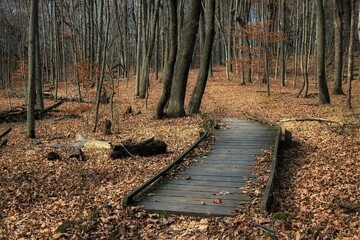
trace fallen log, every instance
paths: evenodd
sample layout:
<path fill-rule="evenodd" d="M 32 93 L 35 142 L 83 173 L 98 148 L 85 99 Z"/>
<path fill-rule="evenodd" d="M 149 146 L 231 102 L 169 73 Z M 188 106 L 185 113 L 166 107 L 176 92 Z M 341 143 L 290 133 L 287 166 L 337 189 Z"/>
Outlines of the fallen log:
<path fill-rule="evenodd" d="M 4 132 L 0 134 L 0 138 L 1 138 L 7 135 L 12 129 L 10 126 L 9 128 L 7 128 Z"/>
<path fill-rule="evenodd" d="M 322 123 L 333 123 L 341 125 L 339 126 L 343 126 L 345 125 L 344 123 L 332 120 L 320 118 L 300 118 L 296 119 L 297 118 L 293 119 L 284 119 L 279 121 L 282 122 L 290 122 L 294 121 L 297 122 L 312 121 L 316 121 Z"/>
<path fill-rule="evenodd" d="M 59 100 L 66 102 L 70 102 L 87 103 L 93 103 L 93 101 L 92 99 L 81 97 L 79 100 L 79 97 L 75 97 L 61 96 L 57 96 L 57 99 L 61 99 Z M 50 92 L 44 92 L 44 98 L 51 99 L 55 99 L 55 95 Z"/>
<path fill-rule="evenodd" d="M 112 149 L 111 158 L 114 159 L 124 158 L 138 156 L 149 156 L 166 153 L 167 148 L 167 144 L 163 141 L 159 140 L 155 140 L 154 137 L 152 137 L 139 142 L 133 142 L 133 140 L 127 140 L 123 142 L 118 144 L 114 144 Z"/>
<path fill-rule="evenodd" d="M 61 101 L 57 102 L 54 104 L 48 107 L 43 110 L 39 111 L 38 109 L 37 111 L 37 119 L 42 119 L 45 115 L 47 112 L 51 111 L 59 106 L 64 103 L 64 101 Z"/>
<path fill-rule="evenodd" d="M 105 141 L 95 140 L 85 138 L 82 134 L 78 133 L 77 133 L 75 137 L 75 142 L 71 143 L 50 144 L 45 145 L 48 147 L 68 147 L 83 148 L 87 148 L 106 149 L 111 149 L 111 145 L 110 143 Z"/>
<path fill-rule="evenodd" d="M 5 112 L 4 112 L 0 114 L 0 123 L 5 122 L 17 122 L 24 121 L 26 120 L 27 110 L 27 109 L 22 107 L 18 107 Z M 41 119 L 49 112 L 61 105 L 65 101 L 60 101 L 48 107 L 43 110 L 35 110 L 35 119 Z"/>

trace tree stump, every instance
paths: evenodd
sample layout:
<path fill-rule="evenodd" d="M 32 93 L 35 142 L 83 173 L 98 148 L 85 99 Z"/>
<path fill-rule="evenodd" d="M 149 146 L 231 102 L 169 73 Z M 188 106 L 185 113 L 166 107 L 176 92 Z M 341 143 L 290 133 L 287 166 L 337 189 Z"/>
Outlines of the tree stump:
<path fill-rule="evenodd" d="M 167 144 L 163 141 L 159 140 L 155 140 L 153 137 L 137 143 L 131 140 L 128 140 L 123 142 L 119 144 L 115 144 L 112 149 L 111 158 L 114 159 L 124 158 L 138 156 L 149 156 L 166 153 L 167 148 Z"/>
<path fill-rule="evenodd" d="M 112 133 L 111 128 L 112 130 L 112 123 L 109 119 L 105 119 L 104 130 L 104 134 L 107 135 L 111 135 Z"/>

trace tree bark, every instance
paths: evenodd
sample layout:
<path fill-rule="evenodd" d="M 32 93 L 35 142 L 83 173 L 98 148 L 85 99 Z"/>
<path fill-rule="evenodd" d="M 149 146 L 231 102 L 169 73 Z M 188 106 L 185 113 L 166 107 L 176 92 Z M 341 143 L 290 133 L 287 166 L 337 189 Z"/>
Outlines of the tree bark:
<path fill-rule="evenodd" d="M 200 67 L 198 75 L 196 84 L 194 89 L 192 95 L 189 105 L 189 113 L 192 114 L 198 113 L 200 109 L 201 102 L 206 86 L 209 70 L 211 60 L 212 50 L 215 32 L 214 24 L 215 8 L 215 0 L 206 0 L 205 25 L 205 39 L 202 51 Z"/>
<path fill-rule="evenodd" d="M 335 44 L 334 66 L 334 85 L 333 94 L 337 95 L 341 95 L 344 94 L 342 88 L 342 84 L 343 72 L 342 74 L 343 66 L 343 37 L 342 30 L 343 26 L 342 21 L 343 11 L 342 4 L 341 0 L 334 0 L 335 13 L 334 14 L 334 28 L 335 34 L 334 32 Z"/>
<path fill-rule="evenodd" d="M 317 56 L 316 54 L 317 62 L 317 76 L 319 87 L 319 103 L 322 104 L 329 104 L 330 102 L 330 98 L 328 90 L 326 81 L 325 68 L 325 23 L 324 16 L 323 1 L 321 0 L 316 0 L 317 14 L 316 28 L 317 46 Z"/>
<path fill-rule="evenodd" d="M 350 27 L 349 45 L 348 50 L 348 56 L 347 75 L 347 100 L 346 104 L 349 109 L 353 108 L 352 107 L 351 99 L 353 71 L 353 64 L 354 66 L 353 59 L 353 54 L 354 48 L 353 50 L 354 40 L 354 36 L 355 16 L 355 6 L 356 0 L 351 0 L 351 8 Z"/>
<path fill-rule="evenodd" d="M 153 52 L 155 40 L 156 32 L 156 26 L 158 21 L 159 13 L 159 4 L 160 0 L 156 0 L 155 2 L 153 15 L 149 16 L 151 20 L 149 33 L 150 33 L 147 40 L 147 46 L 145 55 L 141 70 L 140 91 L 139 97 L 145 99 L 149 84 L 149 80 L 150 64 L 153 56 Z"/>
<path fill-rule="evenodd" d="M 169 117 L 180 117 L 185 116 L 184 102 L 185 98 L 186 88 L 188 75 L 192 57 L 196 40 L 196 37 L 198 30 L 199 19 L 201 6 L 201 1 L 197 0 L 191 0 L 190 2 L 189 11 L 186 22 L 184 27 L 182 40 L 180 43 L 178 55 L 176 61 L 174 76 L 169 102 L 168 113 Z"/>
<path fill-rule="evenodd" d="M 38 0 L 32 0 L 31 3 L 30 17 L 29 28 L 29 48 L 28 46 L 29 51 L 28 55 L 29 69 L 28 90 L 27 111 L 27 120 L 26 124 L 27 128 L 26 137 L 31 138 L 35 138 L 35 105 L 36 91 L 35 87 L 36 79 L 36 33 L 38 26 Z"/>
<path fill-rule="evenodd" d="M 105 36 L 105 43 L 104 43 L 102 51 L 103 51 L 102 56 L 103 56 L 101 65 L 101 69 L 99 82 L 97 86 L 96 100 L 95 113 L 95 117 L 93 126 L 92 131 L 95 132 L 96 132 L 97 126 L 98 121 L 99 109 L 100 100 L 102 95 L 101 93 L 103 86 L 104 78 L 104 74 L 106 62 L 105 63 L 106 57 L 106 53 L 108 45 L 109 32 L 110 24 L 110 10 L 109 3 L 107 3 L 107 11 L 106 18 L 107 22 Z"/>
<path fill-rule="evenodd" d="M 177 20 L 177 5 L 176 0 L 169 0 L 168 5 L 169 3 L 170 19 L 169 33 L 170 41 L 170 55 L 165 69 L 163 83 L 163 90 L 162 95 L 157 106 L 156 113 L 156 118 L 158 119 L 163 117 L 164 113 L 164 109 L 169 100 L 171 89 L 174 72 L 174 67 L 175 65 L 178 46 L 177 40 L 178 34 L 177 29 L 178 31 Z"/>

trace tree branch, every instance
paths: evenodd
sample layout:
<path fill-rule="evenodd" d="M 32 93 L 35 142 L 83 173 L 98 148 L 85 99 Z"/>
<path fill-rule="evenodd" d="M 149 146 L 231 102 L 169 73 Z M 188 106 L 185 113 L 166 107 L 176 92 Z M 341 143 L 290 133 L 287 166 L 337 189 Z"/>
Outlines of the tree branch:
<path fill-rule="evenodd" d="M 344 123 L 332 120 L 320 118 L 297 118 L 299 119 L 293 118 L 295 119 L 284 119 L 279 121 L 282 122 L 293 122 L 293 121 L 297 122 L 312 121 L 316 121 L 322 123 L 333 123 L 338 124 L 343 127 L 345 125 Z"/>

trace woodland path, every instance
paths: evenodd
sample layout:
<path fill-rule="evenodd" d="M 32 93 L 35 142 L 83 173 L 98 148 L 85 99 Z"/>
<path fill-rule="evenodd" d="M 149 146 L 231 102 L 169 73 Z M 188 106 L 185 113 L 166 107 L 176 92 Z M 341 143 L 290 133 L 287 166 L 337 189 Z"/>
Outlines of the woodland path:
<path fill-rule="evenodd" d="M 225 124 L 230 128 L 223 130 L 218 130 L 214 132 L 216 139 L 208 156 L 204 156 L 197 159 L 191 164 L 189 168 L 179 171 L 174 179 L 164 179 L 153 186 L 141 196 L 135 204 L 142 205 L 148 210 L 179 214 L 190 215 L 233 216 L 237 207 L 241 204 L 247 203 L 253 200 L 245 193 L 240 189 L 245 186 L 247 179 L 256 177 L 252 174 L 251 168 L 257 155 L 261 154 L 263 149 L 267 149 L 274 145 L 276 132 L 273 128 L 262 124 L 247 120 L 225 119 Z"/>

